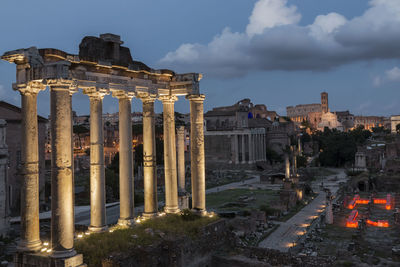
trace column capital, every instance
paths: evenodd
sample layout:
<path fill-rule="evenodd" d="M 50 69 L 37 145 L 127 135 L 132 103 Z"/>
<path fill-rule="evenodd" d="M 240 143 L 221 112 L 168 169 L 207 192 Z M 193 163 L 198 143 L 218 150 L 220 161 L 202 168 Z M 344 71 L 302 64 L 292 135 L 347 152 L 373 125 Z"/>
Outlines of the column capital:
<path fill-rule="evenodd" d="M 203 103 L 205 99 L 205 95 L 203 94 L 198 94 L 193 95 L 187 95 L 186 98 L 191 101 L 198 102 L 199 102 Z"/>
<path fill-rule="evenodd" d="M 13 84 L 13 89 L 20 92 L 22 94 L 20 95 L 31 94 L 38 94 L 41 90 L 45 90 L 47 86 L 40 81 L 31 81 L 27 83 L 23 83 L 17 84 L 18 83 Z"/>
<path fill-rule="evenodd" d="M 135 93 L 134 92 L 130 92 L 122 90 L 117 90 L 112 92 L 112 96 L 118 99 L 127 99 L 131 100 L 135 97 Z"/>
<path fill-rule="evenodd" d="M 158 97 L 159 100 L 162 101 L 163 104 L 169 103 L 173 103 L 177 101 L 178 99 L 179 98 L 175 95 L 163 95 Z"/>
<path fill-rule="evenodd" d="M 49 86 L 52 91 L 69 91 L 71 95 L 76 92 L 78 91 L 77 82 L 76 80 L 60 79 L 48 79 L 43 81 Z"/>
<path fill-rule="evenodd" d="M 147 103 L 151 102 L 155 102 L 156 98 L 156 94 L 152 94 L 147 92 L 137 92 L 136 95 L 137 98 L 141 99 L 141 100 L 144 104 Z"/>
<path fill-rule="evenodd" d="M 103 99 L 105 95 L 108 95 L 109 93 L 107 89 L 95 87 L 84 87 L 83 89 L 83 93 L 89 96 L 89 98 L 93 98 L 98 99 L 98 98 Z"/>

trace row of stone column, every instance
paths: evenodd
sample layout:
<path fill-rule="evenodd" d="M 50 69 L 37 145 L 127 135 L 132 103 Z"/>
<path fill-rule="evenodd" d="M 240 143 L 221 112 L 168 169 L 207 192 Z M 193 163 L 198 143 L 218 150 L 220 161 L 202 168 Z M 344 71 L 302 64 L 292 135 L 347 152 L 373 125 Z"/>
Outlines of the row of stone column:
<path fill-rule="evenodd" d="M 232 150 L 234 154 L 234 158 L 235 164 L 240 164 L 240 163 L 244 164 L 249 163 L 247 164 L 252 164 L 258 161 L 266 161 L 266 155 L 265 151 L 266 149 L 266 145 L 265 134 L 251 133 L 249 134 L 238 134 L 234 135 L 233 140 L 233 148 Z M 248 152 L 248 160 L 246 160 L 246 152 Z"/>
<path fill-rule="evenodd" d="M 74 256 L 77 252 L 73 249 L 74 237 L 74 188 L 72 126 L 72 94 L 78 90 L 70 80 L 49 80 L 51 108 L 51 145 L 52 149 L 51 180 L 51 208 L 52 212 L 51 231 L 52 256 L 62 258 Z M 22 101 L 22 144 L 23 184 L 21 190 L 21 240 L 18 247 L 19 251 L 38 251 L 41 247 L 39 224 L 39 194 L 37 102 L 37 93 L 45 88 L 44 84 L 32 82 L 27 85 L 19 85 Z M 106 92 L 95 88 L 85 88 L 84 93 L 90 97 L 90 184 L 91 216 L 90 231 L 98 232 L 107 230 L 105 202 L 105 179 L 102 112 L 102 101 Z M 119 99 L 119 173 L 120 195 L 120 215 L 118 225 L 132 225 L 134 220 L 133 164 L 132 149 L 131 102 L 134 95 L 123 91 L 117 91 L 112 94 Z M 157 190 L 154 103 L 156 95 L 143 94 L 138 96 L 143 102 L 143 147 L 144 169 L 144 191 L 145 199 L 143 215 L 149 217 L 156 215 L 158 211 Z M 191 144 L 192 206 L 194 210 L 205 211 L 205 178 L 204 155 L 203 114 L 204 95 L 189 95 L 191 118 Z M 163 102 L 164 114 L 164 152 L 165 174 L 165 211 L 169 213 L 179 212 L 178 205 L 174 104 L 177 96 L 163 96 L 159 98 Z"/>

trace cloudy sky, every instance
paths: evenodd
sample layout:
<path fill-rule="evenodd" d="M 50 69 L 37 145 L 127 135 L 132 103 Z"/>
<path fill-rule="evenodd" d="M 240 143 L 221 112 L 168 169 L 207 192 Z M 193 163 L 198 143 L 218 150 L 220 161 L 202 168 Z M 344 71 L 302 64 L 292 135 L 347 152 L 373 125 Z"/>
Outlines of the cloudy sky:
<path fill-rule="evenodd" d="M 40 48 L 53 47 L 72 53 L 78 53 L 78 45 L 84 36 L 108 32 L 119 34 L 135 58 L 154 68 L 170 68 L 179 72 L 200 72 L 204 74 L 200 89 L 206 94 L 205 108 L 232 104 L 243 98 L 250 98 L 256 104 L 266 104 L 268 108 L 284 115 L 288 105 L 319 102 L 319 92 L 328 91 L 331 110 L 348 110 L 357 115 L 387 115 L 400 114 L 400 0 L 201 0 L 160 0 L 132 1 L 84 0 L 56 1 L 3 0 L 1 5 L 2 11 L 0 18 L 0 55 L 6 51 L 33 46 Z M 0 99 L 20 105 L 19 95 L 10 88 L 15 79 L 15 66 L 0 60 Z M 73 95 L 73 108 L 80 114 L 89 114 L 89 103 L 87 97 L 80 93 Z M 46 117 L 49 112 L 49 96 L 47 91 L 39 94 L 38 112 Z M 104 101 L 104 112 L 116 112 L 118 108 L 117 101 L 107 96 Z M 188 112 L 189 106 L 187 101 L 183 99 L 175 105 L 178 112 Z M 140 101 L 134 100 L 133 111 L 141 111 Z M 162 106 L 158 103 L 156 108 L 159 113 Z"/>

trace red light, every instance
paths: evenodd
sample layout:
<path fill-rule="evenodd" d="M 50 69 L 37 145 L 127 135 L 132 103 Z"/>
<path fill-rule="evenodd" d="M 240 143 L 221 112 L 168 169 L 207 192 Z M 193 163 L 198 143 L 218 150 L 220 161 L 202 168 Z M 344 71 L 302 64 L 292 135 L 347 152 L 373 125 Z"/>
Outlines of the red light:
<path fill-rule="evenodd" d="M 389 224 L 387 220 L 378 220 L 377 222 L 367 219 L 367 224 L 375 227 L 385 228 L 389 227 Z"/>
<path fill-rule="evenodd" d="M 375 204 L 386 204 L 387 202 L 387 200 L 385 199 L 374 199 L 373 202 Z"/>

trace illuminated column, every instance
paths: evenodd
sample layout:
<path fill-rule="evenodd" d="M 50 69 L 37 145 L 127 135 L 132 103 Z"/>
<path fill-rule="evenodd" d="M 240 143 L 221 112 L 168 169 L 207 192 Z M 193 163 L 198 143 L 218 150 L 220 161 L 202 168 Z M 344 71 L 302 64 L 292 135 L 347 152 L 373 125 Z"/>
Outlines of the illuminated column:
<path fill-rule="evenodd" d="M 84 89 L 84 93 L 88 95 L 90 100 L 90 202 L 91 208 L 90 213 L 91 222 L 88 229 L 93 232 L 101 232 L 107 230 L 106 217 L 106 210 L 105 206 L 106 202 L 105 183 L 104 152 L 104 140 L 102 114 L 102 100 L 105 94 L 105 92 L 96 91 L 96 88 Z"/>
<path fill-rule="evenodd" d="M 204 139 L 203 104 L 205 97 L 204 95 L 191 95 L 187 97 L 190 101 L 190 117 L 191 129 L 190 133 L 191 147 L 191 168 L 192 190 L 192 208 L 197 211 L 202 212 L 206 212 L 205 193 L 205 166 L 204 143 Z"/>
<path fill-rule="evenodd" d="M 181 126 L 177 128 L 177 151 L 178 165 L 177 163 L 178 169 L 178 191 L 181 192 L 186 192 L 185 185 L 185 149 L 184 144 L 185 146 L 185 139 L 184 141 L 185 135 L 185 126 Z"/>
<path fill-rule="evenodd" d="M 133 162 L 132 139 L 131 110 L 131 100 L 134 96 L 122 91 L 113 92 L 113 96 L 119 98 L 119 180 L 120 202 L 120 216 L 118 222 L 119 225 L 129 226 L 133 224 L 134 220 L 134 205 L 133 172 Z"/>
<path fill-rule="evenodd" d="M 287 152 L 285 152 L 285 178 L 286 180 L 290 179 L 290 167 L 289 156 Z"/>
<path fill-rule="evenodd" d="M 174 110 L 174 103 L 179 99 L 175 96 L 163 96 L 159 98 L 163 104 L 163 113 L 164 155 L 165 188 L 165 211 L 168 213 L 175 213 L 179 212 L 178 203 L 177 178 L 176 153 L 175 123 Z"/>
<path fill-rule="evenodd" d="M 298 140 L 298 153 L 301 157 L 302 153 L 301 138 L 299 135 Z"/>
<path fill-rule="evenodd" d="M 21 198 L 21 228 L 20 241 L 17 247 L 19 251 L 38 251 L 41 247 L 39 221 L 39 166 L 38 143 L 38 128 L 37 105 L 37 96 L 40 90 L 46 89 L 44 84 L 32 82 L 27 85 L 17 85 L 21 95 L 22 111 L 22 126 L 21 133 L 22 137 L 21 144 L 22 175 Z"/>
<path fill-rule="evenodd" d="M 144 185 L 144 211 L 143 215 L 146 217 L 152 217 L 156 215 L 158 211 L 157 190 L 156 156 L 155 126 L 154 109 L 154 105 L 155 97 L 148 94 L 142 95 L 144 96 L 139 96 L 143 103 L 143 143 Z"/>
<path fill-rule="evenodd" d="M 52 214 L 51 225 L 51 240 L 53 253 L 52 256 L 56 258 L 65 258 L 77 255 L 73 247 L 74 243 L 74 192 L 73 169 L 72 136 L 72 94 L 76 91 L 71 80 L 50 80 L 48 83 L 50 87 L 51 113 L 51 147 L 52 151 L 51 156 L 52 161 L 51 184 L 51 210 Z"/>

